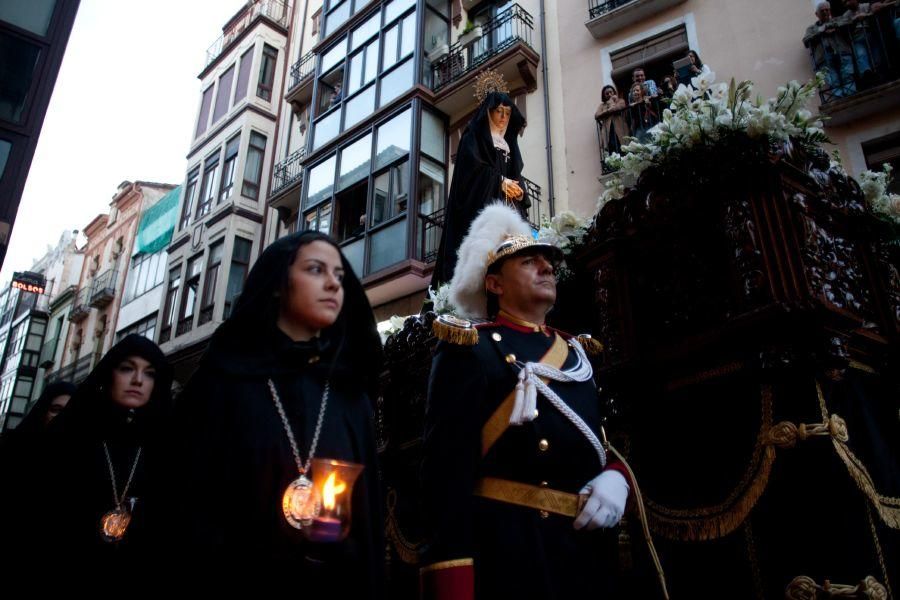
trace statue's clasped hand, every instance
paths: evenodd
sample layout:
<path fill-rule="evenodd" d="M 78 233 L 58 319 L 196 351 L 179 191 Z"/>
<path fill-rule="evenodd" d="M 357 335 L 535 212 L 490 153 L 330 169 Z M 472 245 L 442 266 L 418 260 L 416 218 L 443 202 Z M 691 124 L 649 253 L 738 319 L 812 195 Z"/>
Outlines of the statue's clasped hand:
<path fill-rule="evenodd" d="M 518 184 L 518 183 L 511 179 L 504 178 L 501 186 L 502 190 L 507 198 L 519 201 L 523 197 L 524 193 L 522 189 Z"/>

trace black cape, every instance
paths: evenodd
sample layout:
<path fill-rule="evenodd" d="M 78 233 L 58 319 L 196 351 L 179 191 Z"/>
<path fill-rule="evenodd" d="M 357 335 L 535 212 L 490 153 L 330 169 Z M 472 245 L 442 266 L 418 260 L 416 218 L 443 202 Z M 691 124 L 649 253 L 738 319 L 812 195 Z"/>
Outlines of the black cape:
<path fill-rule="evenodd" d="M 26 548 L 52 548 L 59 558 L 60 568 L 77 568 L 85 564 L 114 573 L 121 568 L 132 565 L 149 551 L 146 533 L 146 507 L 152 492 L 152 473 L 161 455 L 161 437 L 171 410 L 171 369 L 166 358 L 153 342 L 133 333 L 111 348 L 75 392 L 63 412 L 50 423 L 39 448 L 34 448 L 32 482 L 33 487 L 25 493 L 31 498 L 31 510 L 22 515 L 16 533 L 21 537 L 16 545 L 22 560 L 27 556 Z M 115 366 L 129 356 L 141 356 L 155 367 L 154 387 L 149 402 L 141 408 L 130 410 L 113 403 L 107 392 Z M 138 448 L 143 448 L 126 496 L 135 499 L 131 522 L 122 542 L 106 543 L 99 534 L 102 516 L 115 507 L 108 465 L 103 446 L 104 441 L 108 447 L 116 477 L 118 493 L 122 493 L 132 468 Z"/>
<path fill-rule="evenodd" d="M 499 99 L 505 95 L 494 92 L 487 96 L 462 134 L 455 159 L 455 166 L 445 212 L 444 227 L 433 274 L 431 285 L 435 290 L 442 284 L 451 281 L 457 258 L 457 251 L 476 215 L 487 205 L 502 198 L 500 187 L 502 178 L 515 179 L 526 193 L 520 201 L 515 203 L 523 217 L 527 219 L 527 208 L 531 205 L 522 176 L 523 162 L 518 145 L 518 136 L 525 124 L 524 118 L 514 104 L 504 138 L 509 146 L 510 152 L 508 158 L 494 146 L 490 131 L 489 118 L 490 109 L 500 104 Z"/>
<path fill-rule="evenodd" d="M 335 585 L 350 598 L 381 597 L 383 586 L 383 531 L 372 400 L 382 361 L 380 338 L 364 290 L 345 259 L 344 305 L 336 323 L 309 342 L 294 342 L 275 326 L 278 308 L 276 294 L 300 245 L 329 237 L 308 231 L 284 237 L 267 248 L 252 269 L 232 316 L 216 331 L 200 366 L 178 400 L 171 473 L 174 485 L 169 496 L 171 536 L 193 568 L 216 573 L 233 566 L 236 577 L 261 577 L 265 584 L 311 591 Z M 316 457 L 342 459 L 365 465 L 353 491 L 353 523 L 348 539 L 337 543 L 312 543 L 285 521 L 280 503 L 286 486 L 299 475 L 288 439 L 268 388 L 267 380 L 273 381 L 295 436 L 301 458 L 307 460 L 326 381 L 331 387 Z"/>

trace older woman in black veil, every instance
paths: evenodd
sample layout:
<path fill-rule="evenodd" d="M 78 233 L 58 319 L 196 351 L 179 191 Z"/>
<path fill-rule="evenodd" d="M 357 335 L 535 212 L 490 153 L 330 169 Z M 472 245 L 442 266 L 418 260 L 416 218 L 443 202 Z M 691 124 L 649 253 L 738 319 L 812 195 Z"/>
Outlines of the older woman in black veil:
<path fill-rule="evenodd" d="M 62 413 L 50 422 L 39 447 L 34 447 L 33 468 L 29 489 L 23 491 L 29 502 L 29 509 L 16 515 L 8 515 L 12 530 L 4 545 L 16 547 L 18 561 L 35 561 L 35 552 L 45 552 L 52 547 L 59 569 L 76 568 L 83 565 L 113 573 L 147 555 L 146 508 L 153 491 L 151 474 L 162 455 L 161 441 L 170 412 L 171 369 L 164 355 L 152 341 L 137 335 L 129 335 L 109 350 L 82 384 L 78 386 Z"/>
<path fill-rule="evenodd" d="M 489 71 L 479 82 L 480 106 L 462 134 L 457 151 L 453 176 L 446 207 L 443 233 L 433 274 L 432 286 L 435 290 L 439 285 L 450 281 L 456 264 L 458 248 L 472 221 L 483 207 L 497 200 L 511 203 L 527 221 L 527 210 L 531 205 L 522 176 L 523 162 L 517 140 L 525 125 L 525 119 L 505 90 L 505 86 L 500 75 Z"/>
<path fill-rule="evenodd" d="M 172 548 L 196 571 L 217 572 L 233 566 L 232 576 L 249 579 L 260 573 L 266 585 L 291 586 L 297 594 L 329 590 L 338 597 L 371 598 L 383 595 L 383 532 L 373 415 L 382 350 L 373 314 L 360 282 L 332 238 L 309 231 L 286 236 L 269 245 L 252 269 L 232 314 L 216 331 L 198 369 L 179 398 L 166 521 Z M 344 541 L 312 540 L 282 499 L 287 489 L 301 478 L 316 479 L 311 458 L 329 458 L 363 465 L 363 471 L 352 490 L 352 525 Z"/>

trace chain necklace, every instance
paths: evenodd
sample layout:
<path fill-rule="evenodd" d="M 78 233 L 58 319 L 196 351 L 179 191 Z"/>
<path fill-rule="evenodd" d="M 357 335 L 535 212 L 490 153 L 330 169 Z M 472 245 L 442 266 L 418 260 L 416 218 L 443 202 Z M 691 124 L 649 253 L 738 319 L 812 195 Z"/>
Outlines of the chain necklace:
<path fill-rule="evenodd" d="M 322 397 L 316 426 L 311 444 L 308 458 L 305 464 L 301 458 L 297 444 L 273 380 L 269 379 L 268 386 L 274 404 L 282 422 L 284 430 L 289 441 L 299 476 L 288 485 L 282 499 L 282 509 L 285 517 L 289 524 L 298 529 L 308 526 L 321 510 L 321 502 L 313 487 L 311 480 L 306 476 L 312 463 L 320 436 L 330 392 L 330 382 L 326 382 Z"/>
<path fill-rule="evenodd" d="M 108 542 L 116 542 L 122 540 L 131 521 L 131 509 L 124 503 L 129 489 L 133 480 L 142 451 L 142 447 L 138 447 L 128 478 L 120 496 L 118 492 L 115 471 L 107 444 L 104 439 L 103 446 L 109 472 L 115 508 L 104 514 L 101 520 L 101 538 Z"/>

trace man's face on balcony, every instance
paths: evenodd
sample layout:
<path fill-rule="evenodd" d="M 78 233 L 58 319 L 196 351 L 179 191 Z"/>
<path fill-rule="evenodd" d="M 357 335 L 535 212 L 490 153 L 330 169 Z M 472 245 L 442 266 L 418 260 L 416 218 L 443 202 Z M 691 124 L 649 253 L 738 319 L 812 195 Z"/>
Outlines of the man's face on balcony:
<path fill-rule="evenodd" d="M 829 5 L 823 5 L 817 10 L 816 14 L 820 21 L 824 22 L 832 19 L 831 9 Z"/>
<path fill-rule="evenodd" d="M 644 71 L 641 69 L 639 69 L 634 72 L 633 77 L 633 82 L 644 84 L 646 77 Z"/>

